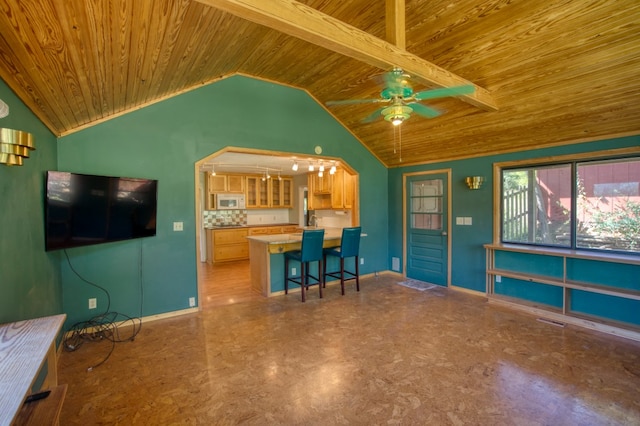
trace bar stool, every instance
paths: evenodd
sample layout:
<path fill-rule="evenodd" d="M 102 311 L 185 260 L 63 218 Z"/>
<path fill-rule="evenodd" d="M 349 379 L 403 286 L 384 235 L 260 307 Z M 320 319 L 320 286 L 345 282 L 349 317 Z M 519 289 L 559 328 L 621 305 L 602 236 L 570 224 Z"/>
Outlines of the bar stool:
<path fill-rule="evenodd" d="M 326 284 L 326 277 L 328 276 L 336 279 L 340 279 L 341 285 L 342 295 L 345 295 L 345 281 L 356 279 L 356 289 L 359 291 L 359 247 L 361 235 L 361 227 L 352 227 L 350 228 L 343 228 L 341 240 L 341 244 L 339 247 L 327 248 L 323 250 L 324 270 L 324 279 Z M 333 272 L 327 272 L 327 256 L 332 256 L 340 258 L 340 270 Z M 345 269 L 345 258 L 354 257 L 354 262 L 355 270 L 350 271 Z"/>
<path fill-rule="evenodd" d="M 323 253 L 324 229 L 318 229 L 316 230 L 304 230 L 302 236 L 301 250 L 286 252 L 284 253 L 285 265 L 285 294 L 288 294 L 288 283 L 291 282 L 301 286 L 301 301 L 305 303 L 306 299 L 305 292 L 310 285 L 319 285 L 319 297 L 322 298 L 323 278 Z M 292 260 L 300 263 L 300 275 L 292 276 L 289 275 L 289 262 Z M 313 276 L 310 272 L 310 263 L 318 261 L 318 276 Z M 317 281 L 310 284 L 309 279 Z"/>

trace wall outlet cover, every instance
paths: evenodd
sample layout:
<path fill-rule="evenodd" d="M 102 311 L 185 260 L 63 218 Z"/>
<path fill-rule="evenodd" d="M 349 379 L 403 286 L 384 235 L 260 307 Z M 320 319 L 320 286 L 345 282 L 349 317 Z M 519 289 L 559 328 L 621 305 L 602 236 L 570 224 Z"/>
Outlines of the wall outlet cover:
<path fill-rule="evenodd" d="M 397 257 L 392 257 L 392 270 L 395 271 L 400 271 L 400 259 Z"/>

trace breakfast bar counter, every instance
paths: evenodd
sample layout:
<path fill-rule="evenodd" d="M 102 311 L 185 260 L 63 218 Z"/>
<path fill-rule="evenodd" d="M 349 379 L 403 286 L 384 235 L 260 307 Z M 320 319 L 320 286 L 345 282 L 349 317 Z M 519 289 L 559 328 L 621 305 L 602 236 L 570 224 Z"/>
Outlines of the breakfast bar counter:
<path fill-rule="evenodd" d="M 250 261 L 251 281 L 252 288 L 258 291 L 264 296 L 268 297 L 272 295 L 281 293 L 284 288 L 284 258 L 283 253 L 288 251 L 301 250 L 302 232 L 296 233 L 268 235 L 262 235 L 248 236 Z M 342 232 L 342 228 L 324 228 L 324 247 L 334 247 L 340 245 Z"/>

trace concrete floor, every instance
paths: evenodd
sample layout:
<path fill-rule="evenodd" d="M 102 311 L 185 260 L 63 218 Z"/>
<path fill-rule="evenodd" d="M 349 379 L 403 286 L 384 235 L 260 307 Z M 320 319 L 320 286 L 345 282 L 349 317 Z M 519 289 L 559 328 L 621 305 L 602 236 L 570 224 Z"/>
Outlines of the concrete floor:
<path fill-rule="evenodd" d="M 130 425 L 230 425 L 234 424 L 357 425 L 389 424 L 416 425 L 640 425 L 640 343 L 569 326 L 562 328 L 538 321 L 535 317 L 487 304 L 484 298 L 440 287 L 422 292 L 397 285 L 398 276 L 384 275 L 362 279 L 359 294 L 351 283 L 342 297 L 339 286 L 327 286 L 324 299 L 318 299 L 317 289 L 312 288 L 304 305 L 297 293 L 207 309 L 199 313 L 146 323 L 134 341 L 118 344 L 108 361 L 89 372 L 87 368 L 100 362 L 112 348 L 109 342 L 86 343 L 76 352 L 63 352 L 59 366 L 59 382 L 69 385 L 60 423 L 64 425 L 113 424 Z"/>

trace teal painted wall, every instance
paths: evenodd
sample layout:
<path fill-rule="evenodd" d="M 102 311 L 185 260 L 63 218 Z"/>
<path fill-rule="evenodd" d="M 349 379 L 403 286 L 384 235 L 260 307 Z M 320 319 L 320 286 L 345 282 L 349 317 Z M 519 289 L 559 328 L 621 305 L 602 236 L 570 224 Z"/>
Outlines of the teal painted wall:
<path fill-rule="evenodd" d="M 387 207 L 387 169 L 327 112 L 303 91 L 241 76 L 235 76 L 64 137 L 59 140 L 58 159 L 59 170 L 84 173 L 159 179 L 158 233 L 156 237 L 67 250 L 72 266 L 86 279 L 107 289 L 111 296 L 111 310 L 128 315 L 151 315 L 188 308 L 188 298 L 197 296 L 195 207 L 194 192 L 194 163 L 227 146 L 267 149 L 293 153 L 312 154 L 316 145 L 323 147 L 323 155 L 342 158 L 360 174 L 361 225 L 368 238 L 361 251 L 367 260 L 361 273 L 387 269 L 388 226 Z M 106 308 L 106 298 L 101 291 L 83 281 L 74 274 L 64 260 L 61 264 L 64 293 L 63 304 L 71 322 L 86 320 Z M 98 298 L 98 311 L 89 311 L 86 306 L 88 297 Z M 172 232 L 173 221 L 184 221 L 184 232 Z M 141 296 L 140 275 L 143 281 L 144 300 Z"/>
<path fill-rule="evenodd" d="M 451 284 L 481 292 L 485 292 L 485 251 L 482 245 L 492 242 L 493 228 L 493 163 L 500 162 L 606 150 L 629 147 L 636 147 L 640 145 L 640 136 L 629 137 L 543 149 L 539 149 L 514 153 L 438 163 L 426 165 L 389 169 L 389 176 L 389 266 L 392 257 L 400 257 L 402 267 L 402 174 L 406 173 L 451 168 L 452 172 L 451 188 L 452 192 L 452 227 L 451 231 L 452 248 Z M 485 182 L 479 190 L 469 190 L 464 182 L 465 176 L 484 176 Z M 473 226 L 455 225 L 455 217 L 473 217 Z M 621 273 L 626 273 L 623 267 Z"/>
<path fill-rule="evenodd" d="M 21 167 L 0 165 L 0 323 L 9 322 L 62 313 L 61 281 L 58 255 L 44 252 L 44 171 L 56 168 L 56 138 L 0 79 L 0 97 L 10 108 L 10 115 L 0 120 L 0 127 L 26 131 L 34 134 L 36 149 Z"/>

